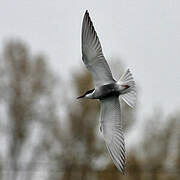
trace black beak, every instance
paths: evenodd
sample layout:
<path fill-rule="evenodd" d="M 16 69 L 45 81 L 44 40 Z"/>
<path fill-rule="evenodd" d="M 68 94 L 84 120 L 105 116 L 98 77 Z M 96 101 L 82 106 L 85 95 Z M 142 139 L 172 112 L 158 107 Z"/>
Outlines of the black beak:
<path fill-rule="evenodd" d="M 86 95 L 83 95 L 78 97 L 75 99 L 79 99 L 84 97 Z"/>

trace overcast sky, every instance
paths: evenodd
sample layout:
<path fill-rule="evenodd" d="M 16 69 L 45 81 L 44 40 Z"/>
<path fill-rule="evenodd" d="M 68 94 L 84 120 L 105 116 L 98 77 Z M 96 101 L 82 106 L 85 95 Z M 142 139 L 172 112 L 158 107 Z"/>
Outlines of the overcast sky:
<path fill-rule="evenodd" d="M 71 79 L 71 71 L 82 68 L 85 65 L 80 61 L 81 53 L 80 37 L 81 31 L 81 25 L 83 16 L 86 9 L 88 9 L 93 22 L 101 42 L 105 56 L 109 63 L 111 57 L 121 58 L 126 68 L 130 68 L 138 85 L 140 90 L 139 105 L 139 113 L 143 116 L 153 111 L 153 107 L 161 106 L 167 115 L 180 107 L 180 0 L 153 0 L 149 1 L 139 0 L 125 0 L 113 1 L 91 0 L 87 1 L 83 0 L 76 1 L 48 0 L 9 0 L 1 1 L 0 10 L 0 51 L 2 51 L 3 43 L 10 38 L 19 38 L 27 42 L 31 48 L 33 53 L 37 53 L 41 52 L 49 56 L 52 65 L 57 72 L 66 79 Z"/>

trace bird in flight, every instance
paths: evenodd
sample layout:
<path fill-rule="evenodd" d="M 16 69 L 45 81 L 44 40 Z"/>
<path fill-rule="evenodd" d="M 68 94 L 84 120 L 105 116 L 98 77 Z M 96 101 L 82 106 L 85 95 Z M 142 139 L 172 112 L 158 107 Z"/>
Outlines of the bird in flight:
<path fill-rule="evenodd" d="M 87 68 L 90 72 L 92 76 L 95 87 L 94 89 L 88 91 L 81 96 L 80 95 L 77 99 L 81 98 L 98 99 L 100 100 L 101 108 L 100 129 L 103 134 L 104 139 L 109 153 L 112 160 L 118 169 L 124 174 L 125 168 L 125 147 L 121 114 L 120 102 L 119 101 L 119 95 L 130 107 L 134 108 L 136 103 L 136 92 L 135 83 L 131 73 L 129 69 L 123 74 L 121 78 L 117 81 L 113 78 L 111 71 L 107 62 L 103 54 L 100 42 L 92 22 L 89 15 L 88 11 L 86 11 L 83 19 L 82 28 L 82 59 Z"/>

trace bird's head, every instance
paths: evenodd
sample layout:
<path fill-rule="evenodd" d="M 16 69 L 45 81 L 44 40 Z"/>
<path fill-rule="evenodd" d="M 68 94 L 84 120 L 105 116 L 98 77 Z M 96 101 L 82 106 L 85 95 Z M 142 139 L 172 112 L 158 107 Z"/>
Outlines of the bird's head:
<path fill-rule="evenodd" d="M 95 89 L 91 89 L 93 90 L 90 90 L 86 92 L 81 96 L 77 97 L 77 99 L 83 98 L 87 98 L 92 99 L 93 98 L 93 94 Z"/>

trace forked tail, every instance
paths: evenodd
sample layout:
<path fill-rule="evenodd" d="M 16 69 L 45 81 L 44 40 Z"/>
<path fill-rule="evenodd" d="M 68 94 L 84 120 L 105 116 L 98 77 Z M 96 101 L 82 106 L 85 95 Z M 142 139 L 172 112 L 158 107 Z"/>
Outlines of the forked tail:
<path fill-rule="evenodd" d="M 122 99 L 131 107 L 134 108 L 136 104 L 136 91 L 135 82 L 131 73 L 129 69 L 127 69 L 127 70 L 122 76 L 118 82 L 118 84 L 124 87 L 126 87 L 128 88 L 124 91 L 125 92 L 121 94 Z"/>

